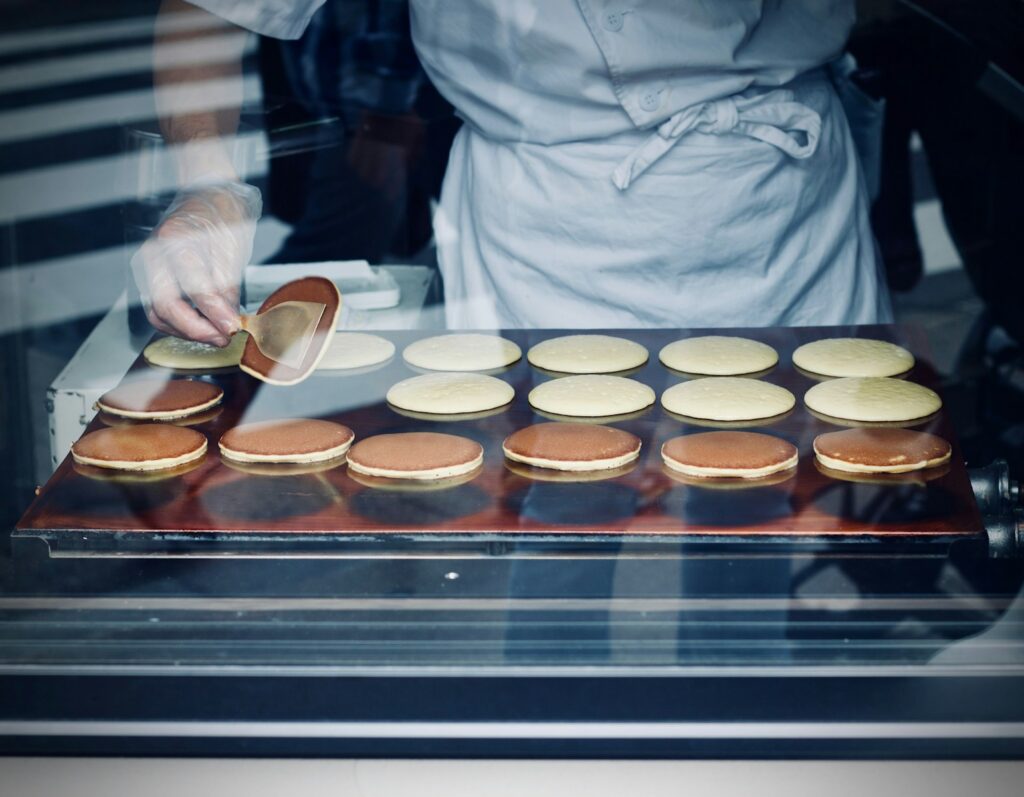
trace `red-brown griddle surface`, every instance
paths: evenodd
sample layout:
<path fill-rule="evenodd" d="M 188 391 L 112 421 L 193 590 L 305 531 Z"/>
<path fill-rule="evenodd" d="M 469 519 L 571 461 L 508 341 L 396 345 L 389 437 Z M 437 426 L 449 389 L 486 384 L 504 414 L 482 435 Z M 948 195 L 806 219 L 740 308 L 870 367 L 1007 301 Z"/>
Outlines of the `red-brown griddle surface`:
<path fill-rule="evenodd" d="M 781 362 L 762 379 L 789 388 L 797 398 L 797 409 L 777 423 L 745 427 L 783 437 L 798 446 L 801 458 L 795 477 L 782 485 L 740 490 L 717 490 L 680 484 L 664 474 L 659 451 L 663 441 L 683 433 L 707 430 L 670 416 L 656 404 L 640 417 L 613 424 L 639 435 L 643 442 L 640 463 L 631 473 L 606 481 L 575 483 L 542 482 L 514 474 L 505 467 L 500 443 L 511 431 L 546 419 L 533 412 L 526 399 L 531 388 L 550 378 L 528 365 L 524 354 L 531 345 L 566 332 L 552 330 L 503 332 L 523 347 L 524 358 L 497 376 L 513 384 L 517 394 L 509 408 L 488 418 L 447 422 L 407 418 L 388 407 L 383 398 L 390 385 L 416 373 L 399 356 L 404 345 L 431 334 L 423 331 L 382 333 L 396 344 L 399 354 L 387 365 L 367 373 L 319 372 L 295 387 L 271 387 L 237 371 L 208 375 L 226 391 L 222 413 L 196 428 L 209 436 L 209 453 L 197 469 L 162 481 L 135 483 L 96 480 L 78 473 L 66 458 L 19 523 L 20 530 L 100 530 L 148 533 L 183 532 L 283 532 L 365 535 L 511 534 L 521 536 L 562 534 L 639 535 L 973 535 L 983 530 L 954 430 L 944 412 L 917 428 L 942 435 L 954 445 L 949 472 L 926 484 L 856 484 L 830 478 L 816 469 L 811 444 L 817 434 L 842 428 L 815 418 L 803 407 L 802 394 L 816 382 L 792 367 L 792 352 L 800 344 L 825 337 L 858 335 L 895 341 L 911 349 L 919 361 L 908 378 L 936 389 L 937 378 L 917 333 L 889 326 L 819 328 L 716 330 L 712 334 L 739 334 L 766 342 L 778 350 Z M 428 430 L 467 435 L 485 446 L 482 472 L 470 483 L 435 492 L 394 492 L 365 487 L 349 477 L 345 465 L 319 474 L 266 476 L 243 474 L 221 463 L 216 442 L 222 433 L 239 422 L 264 419 L 260 391 L 288 391 L 275 399 L 294 417 L 324 417 L 352 427 L 358 439 L 381 433 Z M 606 332 L 642 343 L 652 354 L 648 364 L 631 376 L 651 386 L 658 395 L 683 378 L 660 365 L 657 351 L 673 340 L 709 332 L 698 330 L 614 330 Z M 163 369 L 152 369 L 139 359 L 132 371 Z M 103 426 L 95 419 L 88 430 Z"/>

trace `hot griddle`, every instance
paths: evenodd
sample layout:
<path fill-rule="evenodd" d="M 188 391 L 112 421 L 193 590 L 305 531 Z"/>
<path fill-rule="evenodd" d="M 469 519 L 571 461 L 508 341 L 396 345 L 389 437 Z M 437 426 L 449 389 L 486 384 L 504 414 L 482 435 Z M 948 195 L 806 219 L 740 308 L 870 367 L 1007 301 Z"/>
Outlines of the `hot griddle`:
<path fill-rule="evenodd" d="M 664 471 L 659 452 L 664 439 L 707 428 L 675 418 L 656 405 L 638 417 L 614 423 L 643 439 L 640 464 L 630 473 L 605 481 L 570 483 L 538 481 L 507 469 L 500 445 L 509 432 L 544 419 L 526 402 L 530 388 L 550 378 L 522 360 L 497 375 L 513 385 L 517 395 L 507 409 L 485 418 L 451 421 L 407 417 L 388 407 L 383 398 L 390 385 L 417 373 L 398 356 L 382 367 L 360 372 L 322 371 L 295 387 L 268 386 L 236 370 L 200 376 L 223 387 L 226 399 L 219 415 L 195 427 L 209 436 L 209 453 L 192 471 L 161 480 L 102 479 L 80 473 L 66 457 L 17 526 L 19 536 L 45 536 L 53 547 L 68 544 L 108 551 L 130 550 L 145 538 L 187 548 L 192 544 L 230 546 L 234 540 L 287 555 L 291 546 L 313 538 L 337 550 L 388 550 L 403 541 L 501 544 L 528 541 L 564 544 L 588 541 L 611 543 L 694 541 L 714 543 L 739 540 L 789 544 L 809 541 L 877 543 L 882 540 L 953 540 L 985 534 L 955 432 L 945 411 L 915 427 L 941 435 L 953 444 L 952 464 L 929 481 L 850 482 L 825 476 L 815 464 L 811 442 L 817 434 L 842 428 L 810 415 L 800 399 L 817 380 L 794 369 L 791 352 L 800 344 L 825 337 L 862 336 L 890 340 L 910 348 L 919 361 L 907 378 L 936 389 L 938 378 L 927 357 L 920 333 L 890 326 L 708 330 L 607 330 L 643 344 L 652 353 L 648 363 L 630 376 L 651 386 L 658 395 L 683 378 L 659 364 L 657 352 L 670 341 L 701 334 L 738 334 L 768 343 L 780 353 L 780 364 L 761 378 L 792 390 L 798 405 L 787 417 L 745 428 L 781 436 L 798 446 L 801 458 L 795 477 L 782 484 L 731 490 L 681 484 Z M 482 472 L 472 481 L 442 490 L 408 492 L 368 488 L 348 476 L 345 466 L 314 474 L 252 475 L 221 463 L 216 442 L 222 433 L 238 423 L 282 416 L 327 418 L 349 425 L 360 439 L 379 433 L 431 430 L 461 434 L 480 441 L 486 453 Z M 537 342 L 571 331 L 503 331 L 525 350 Z M 383 332 L 399 349 L 431 332 Z M 140 357 L 128 376 L 152 370 Z M 87 430 L 104 426 L 97 418 Z"/>

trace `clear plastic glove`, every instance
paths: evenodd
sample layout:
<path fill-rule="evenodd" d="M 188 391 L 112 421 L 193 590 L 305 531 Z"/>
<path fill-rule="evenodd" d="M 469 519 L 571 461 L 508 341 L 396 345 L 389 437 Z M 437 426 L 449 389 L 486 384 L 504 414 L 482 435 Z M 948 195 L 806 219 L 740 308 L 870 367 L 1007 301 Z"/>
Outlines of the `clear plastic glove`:
<path fill-rule="evenodd" d="M 256 225 L 262 210 L 261 194 L 256 187 L 240 183 L 223 183 L 189 189 L 178 194 L 149 238 L 132 258 L 131 265 L 150 323 L 161 332 L 219 346 L 226 346 L 232 334 L 239 329 L 239 297 L 243 271 L 251 256 Z"/>

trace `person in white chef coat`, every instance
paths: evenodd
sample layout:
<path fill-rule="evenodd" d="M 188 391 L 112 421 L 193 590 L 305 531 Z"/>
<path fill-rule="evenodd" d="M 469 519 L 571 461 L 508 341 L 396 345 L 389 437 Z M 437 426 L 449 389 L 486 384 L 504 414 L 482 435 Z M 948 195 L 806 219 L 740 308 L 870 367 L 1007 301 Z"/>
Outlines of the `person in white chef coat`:
<path fill-rule="evenodd" d="M 878 276 L 862 169 L 827 65 L 841 55 L 854 18 L 854 0 L 628 0 L 619 3 L 594 0 L 410 0 L 413 41 L 426 73 L 465 122 L 453 145 L 434 227 L 448 324 L 452 328 L 581 327 L 696 327 L 873 323 L 891 320 L 888 297 Z M 237 290 L 230 287 L 248 258 L 259 197 L 239 182 L 228 165 L 208 153 L 181 169 L 222 201 L 176 203 L 134 262 L 155 324 L 170 333 L 221 344 L 236 325 Z M 192 0 L 193 4 L 244 28 L 279 38 L 297 37 L 324 0 Z M 190 137 L 230 134 L 213 115 L 178 125 L 170 108 L 163 127 L 188 159 Z M 191 257 L 183 239 L 198 247 L 212 234 L 221 242 Z"/>

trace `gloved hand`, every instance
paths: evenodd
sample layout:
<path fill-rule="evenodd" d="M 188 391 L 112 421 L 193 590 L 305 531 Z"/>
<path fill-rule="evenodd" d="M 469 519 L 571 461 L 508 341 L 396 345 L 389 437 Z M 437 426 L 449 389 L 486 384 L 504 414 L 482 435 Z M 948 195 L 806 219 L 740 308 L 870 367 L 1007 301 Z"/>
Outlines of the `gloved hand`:
<path fill-rule="evenodd" d="M 150 323 L 162 332 L 219 346 L 226 346 L 232 333 L 239 329 L 239 299 L 242 274 L 251 256 L 256 225 L 262 210 L 261 194 L 255 187 L 239 182 L 207 185 L 183 191 L 177 195 L 148 239 L 132 258 L 131 265 Z"/>

